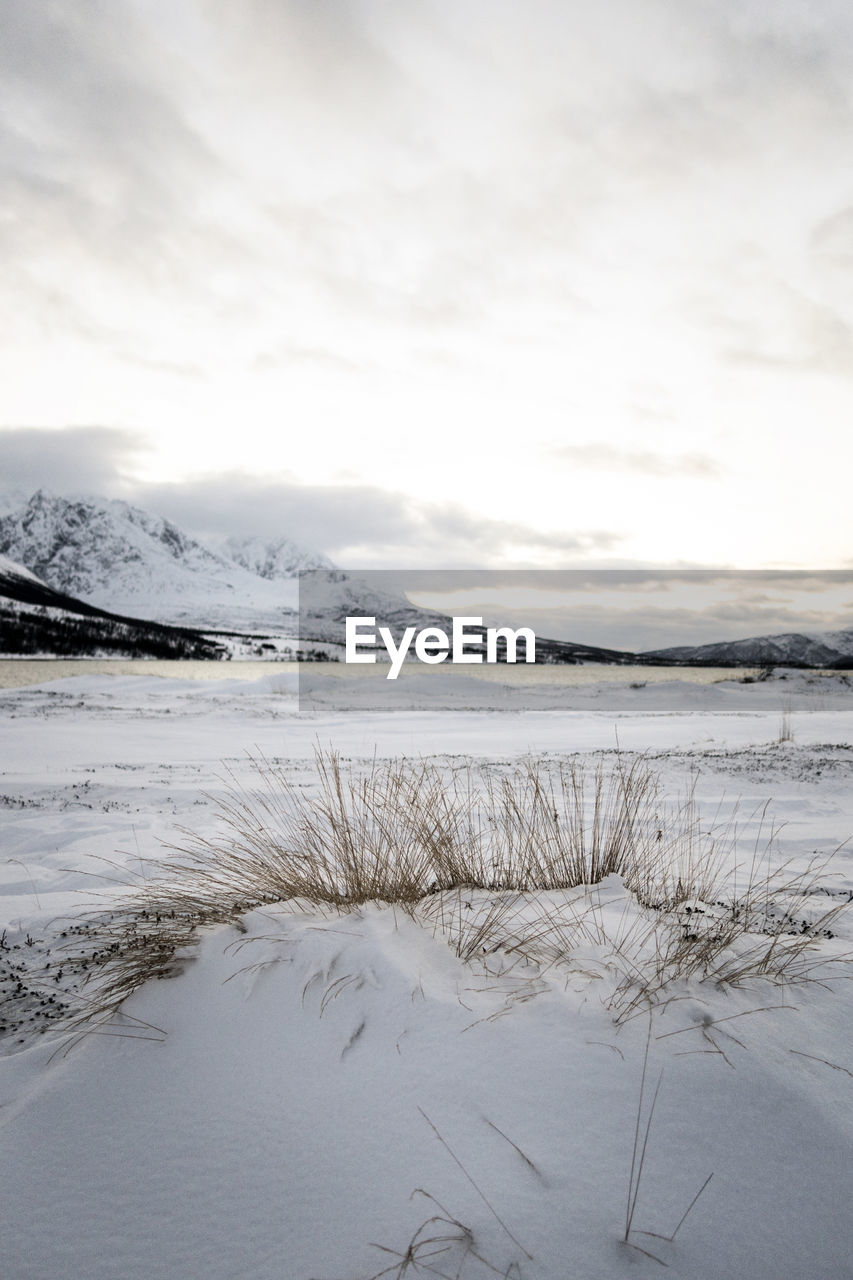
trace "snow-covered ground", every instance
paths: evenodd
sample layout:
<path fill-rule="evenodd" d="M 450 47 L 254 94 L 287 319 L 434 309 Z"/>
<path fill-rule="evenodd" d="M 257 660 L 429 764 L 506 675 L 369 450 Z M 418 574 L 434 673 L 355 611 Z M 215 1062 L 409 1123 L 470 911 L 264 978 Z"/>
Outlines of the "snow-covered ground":
<path fill-rule="evenodd" d="M 432 705 L 428 685 L 407 684 L 412 704 L 378 712 L 366 705 L 322 707 L 322 676 L 315 675 L 314 712 L 297 711 L 296 675 L 272 673 L 259 679 L 179 680 L 93 675 L 0 692 L 2 855 L 0 862 L 0 987 L 8 996 L 0 1080 L 4 1192 L 0 1206 L 1 1273 L 12 1280 L 233 1280 L 359 1280 L 377 1275 L 599 1280 L 667 1274 L 698 1280 L 831 1280 L 852 1275 L 853 1004 L 846 961 L 853 925 L 842 916 L 813 954 L 831 962 L 820 983 L 787 987 L 760 978 L 724 991 L 694 979 L 669 989 L 655 1011 L 616 1023 L 610 1003 L 617 977 L 607 955 L 588 946 L 567 966 L 493 954 L 465 963 L 437 928 L 389 906 L 369 905 L 345 916 L 297 913 L 275 905 L 205 931 L 181 975 L 140 988 L 114 1023 L 68 1047 L 53 1010 L 86 994 L 79 975 L 56 978 L 67 936 L 92 908 L 103 912 L 142 882 L 180 830 L 213 835 L 226 774 L 251 781 L 251 755 L 282 763 L 291 781 L 311 794 L 315 745 L 332 745 L 359 770 L 375 757 L 428 756 L 444 770 L 510 774 L 530 754 L 552 763 L 619 747 L 626 761 L 643 752 L 672 797 L 692 788 L 708 821 L 737 809 L 737 856 L 749 859 L 776 828 L 768 868 L 831 854 L 853 834 L 853 689 L 847 678 L 795 674 L 758 683 L 613 685 L 498 692 L 472 680 Z M 853 892 L 853 847 L 838 850 L 818 883 L 828 904 Z M 598 889 L 598 918 L 617 929 L 633 908 L 617 879 Z M 46 1005 L 35 1004 L 27 975 L 38 968 Z M 623 1243 L 631 1188 L 636 1194 L 629 1245 Z"/>

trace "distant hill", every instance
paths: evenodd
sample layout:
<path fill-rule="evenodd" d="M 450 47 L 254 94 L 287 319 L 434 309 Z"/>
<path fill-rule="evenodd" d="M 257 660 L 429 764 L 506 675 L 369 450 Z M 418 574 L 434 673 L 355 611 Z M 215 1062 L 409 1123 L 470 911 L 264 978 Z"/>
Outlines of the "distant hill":
<path fill-rule="evenodd" d="M 693 646 L 680 646 L 644 652 L 637 656 L 641 662 L 667 665 L 820 667 L 829 668 L 853 665 L 853 629 L 812 635 L 797 633 L 787 633 Z"/>

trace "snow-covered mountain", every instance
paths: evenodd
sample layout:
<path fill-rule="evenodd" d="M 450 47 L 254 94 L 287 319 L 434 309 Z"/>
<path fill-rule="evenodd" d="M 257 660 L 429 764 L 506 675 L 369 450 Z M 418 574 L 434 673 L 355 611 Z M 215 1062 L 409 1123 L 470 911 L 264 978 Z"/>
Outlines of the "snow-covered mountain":
<path fill-rule="evenodd" d="M 6 556 L 25 565 L 56 589 L 93 598 L 106 588 L 125 595 L 132 583 L 133 594 L 139 591 L 154 572 L 174 578 L 175 574 L 203 572 L 207 577 L 225 578 L 230 570 L 229 563 L 183 533 L 168 521 L 154 517 L 121 501 L 70 500 L 39 490 L 18 510 L 0 518 L 0 548 Z"/>
<path fill-rule="evenodd" d="M 645 652 L 639 656 L 644 660 L 683 665 L 706 665 L 831 667 L 853 659 L 853 629 L 817 634 L 788 633 L 694 646 L 680 646 Z"/>
<path fill-rule="evenodd" d="M 41 583 L 37 576 L 22 565 L 15 562 L 3 555 L 0 555 L 0 589 L 16 583 L 34 583 L 45 587 L 46 584 Z"/>
<path fill-rule="evenodd" d="M 7 656 L 86 656 L 214 659 L 228 657 L 233 647 L 189 629 L 165 626 L 160 623 L 118 616 L 52 588 L 23 566 L 0 555 L 0 654 Z"/>
<path fill-rule="evenodd" d="M 56 590 L 78 596 L 102 608 L 129 616 L 207 628 L 293 630 L 297 603 L 296 581 L 265 578 L 186 534 L 173 523 L 119 500 L 63 498 L 39 489 L 20 509 L 0 518 L 0 553 L 28 568 Z"/>
<path fill-rule="evenodd" d="M 853 659 L 853 628 L 823 633 L 820 638 L 822 642 L 846 659 Z"/>
<path fill-rule="evenodd" d="M 325 555 L 307 550 L 289 538 L 281 537 L 265 543 L 260 537 L 230 537 L 221 544 L 221 551 L 234 563 L 267 580 L 295 578 L 301 570 L 333 568 L 332 563 Z"/>
<path fill-rule="evenodd" d="M 0 517 L 0 555 L 13 563 L 0 566 L 0 577 L 37 576 L 42 585 L 122 618 L 182 626 L 204 631 L 223 630 L 297 636 L 298 571 L 317 568 L 316 580 L 304 588 L 303 642 L 340 642 L 343 620 L 347 615 L 375 616 L 398 635 L 407 625 L 448 627 L 449 618 L 413 606 L 404 595 L 393 595 L 368 581 L 333 569 L 326 558 L 283 537 L 267 542 L 255 537 L 232 538 L 218 547 L 208 546 L 165 519 L 118 500 L 58 497 L 40 489 L 18 508 Z M 665 665 L 777 666 L 836 666 L 853 662 L 853 628 L 819 635 L 792 633 L 701 645 L 665 648 L 636 655 L 536 637 L 539 661 L 658 662 Z"/>

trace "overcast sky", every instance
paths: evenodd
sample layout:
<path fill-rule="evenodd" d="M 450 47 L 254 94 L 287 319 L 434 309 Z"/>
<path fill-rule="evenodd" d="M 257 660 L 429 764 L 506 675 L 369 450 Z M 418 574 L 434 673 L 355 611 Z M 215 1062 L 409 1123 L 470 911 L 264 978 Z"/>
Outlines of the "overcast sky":
<path fill-rule="evenodd" d="M 4 0 L 0 8 L 3 215 L 0 224 L 0 457 L 7 486 L 122 495 L 197 532 L 287 533 L 351 566 L 616 564 L 841 567 L 853 564 L 849 534 L 853 407 L 853 8 L 847 0 L 245 0 Z"/>

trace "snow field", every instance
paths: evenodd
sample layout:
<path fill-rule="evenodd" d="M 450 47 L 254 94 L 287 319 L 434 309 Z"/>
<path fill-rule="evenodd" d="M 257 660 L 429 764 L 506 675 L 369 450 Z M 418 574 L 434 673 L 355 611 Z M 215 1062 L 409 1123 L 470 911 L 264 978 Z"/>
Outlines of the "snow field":
<path fill-rule="evenodd" d="M 724 991 L 694 979 L 674 984 L 656 1010 L 617 1022 L 608 1004 L 621 978 L 606 950 L 584 936 L 570 965 L 499 950 L 462 960 L 452 922 L 482 911 L 484 899 L 429 899 L 419 922 L 399 907 L 367 903 L 346 914 L 269 905 L 203 931 L 177 977 L 141 987 L 112 1022 L 68 1052 L 55 1031 L 7 1039 L 0 1078 L 0 1119 L 7 1174 L 0 1218 L 0 1248 L 12 1280 L 70 1277 L 273 1277 L 296 1280 L 428 1274 L 593 1280 L 661 1274 L 686 1277 L 833 1278 L 849 1275 L 853 1059 L 849 981 L 786 987 L 759 978 Z M 224 765 L 249 783 L 248 752 L 279 760 L 299 789 L 314 795 L 313 746 L 331 742 L 362 771 L 373 756 L 430 755 L 441 769 L 512 773 L 528 751 L 553 762 L 604 749 L 645 753 L 671 795 L 692 785 L 704 813 L 738 808 L 738 845 L 746 852 L 770 823 L 779 825 L 773 864 L 804 868 L 815 850 L 829 854 L 853 832 L 853 705 L 845 685 L 793 691 L 793 743 L 778 743 L 780 692 L 751 687 L 669 690 L 669 707 L 642 701 L 647 690 L 577 693 L 562 706 L 501 714 L 450 709 L 303 717 L 265 685 L 92 677 L 2 695 L 3 923 L 12 958 L 40 953 L 88 909 L 109 910 L 144 878 L 180 825 L 213 838 Z M 612 935 L 636 908 L 615 876 L 596 889 L 598 918 Z M 825 885 L 840 897 L 853 888 L 849 848 L 839 851 Z M 645 1059 L 639 1152 L 658 1081 L 639 1187 L 631 1172 Z M 816 945 L 827 959 L 849 950 L 849 921 Z M 631 1186 L 637 1191 L 629 1246 L 623 1242 Z M 671 1242 L 669 1237 L 710 1173 L 712 1177 Z"/>

